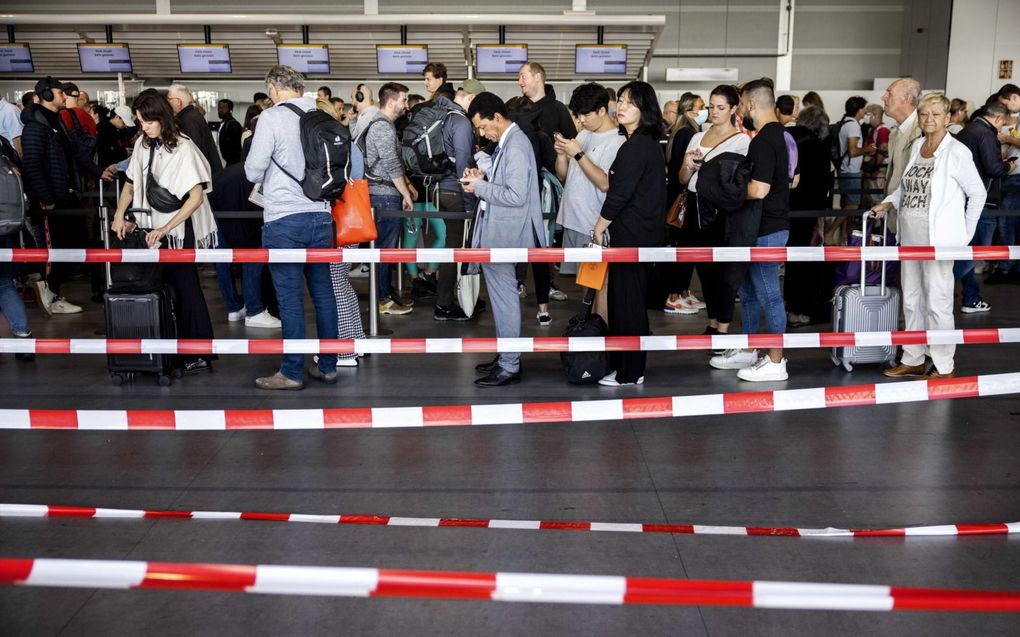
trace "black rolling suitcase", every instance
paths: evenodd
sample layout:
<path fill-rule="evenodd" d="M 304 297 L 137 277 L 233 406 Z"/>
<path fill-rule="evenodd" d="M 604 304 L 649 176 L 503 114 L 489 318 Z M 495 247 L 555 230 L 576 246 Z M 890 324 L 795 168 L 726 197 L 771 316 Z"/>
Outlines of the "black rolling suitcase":
<path fill-rule="evenodd" d="M 113 265 L 111 272 L 112 286 L 104 295 L 107 337 L 111 339 L 177 339 L 175 311 L 175 301 L 172 289 L 162 285 L 160 266 L 155 263 L 122 263 Z M 160 354 L 109 354 L 108 367 L 113 384 L 120 385 L 135 374 L 142 373 L 156 374 L 160 386 L 167 386 L 178 373 L 173 364 L 174 355 Z M 123 241 L 114 241 L 116 248 L 145 248 L 144 232 L 137 229 L 127 235 Z"/>

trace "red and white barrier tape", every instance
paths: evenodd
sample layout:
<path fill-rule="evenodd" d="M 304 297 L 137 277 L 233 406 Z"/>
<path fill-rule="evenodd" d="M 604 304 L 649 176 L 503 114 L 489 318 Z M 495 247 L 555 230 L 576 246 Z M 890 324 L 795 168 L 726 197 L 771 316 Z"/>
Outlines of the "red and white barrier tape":
<path fill-rule="evenodd" d="M 187 410 L 74 410 L 0 409 L 0 429 L 136 430 L 217 431 L 247 429 L 295 430 L 361 428 L 392 428 L 606 421 L 782 411 L 899 403 L 1020 393 L 1020 372 L 979 376 L 786 390 L 600 400 L 443 406 L 310 409 Z"/>
<path fill-rule="evenodd" d="M 381 263 L 431 263 L 620 262 L 754 262 L 843 261 L 893 261 L 1020 260 L 1020 246 L 972 246 L 950 247 L 911 246 L 868 247 L 768 247 L 734 248 L 729 247 L 582 248 L 358 249 L 163 249 L 0 249 L 0 262 L 171 263 L 302 263 L 325 262 Z"/>
<path fill-rule="evenodd" d="M 728 526 L 657 523 L 627 523 L 576 521 L 554 521 L 464 518 L 433 518 L 351 514 L 302 514 L 294 513 L 124 509 L 74 506 L 0 503 L 0 518 L 66 518 L 111 519 L 236 520 L 403 527 L 584 531 L 595 532 L 666 533 L 704 535 L 796 537 L 914 537 L 992 535 L 1006 535 L 1020 533 L 1020 523 L 963 524 L 874 529 L 808 528 L 751 526 Z"/>
<path fill-rule="evenodd" d="M 110 589 L 157 589 L 351 597 L 404 597 L 514 602 L 625 605 L 640 604 L 714 606 L 779 609 L 877 611 L 926 611 L 1020 612 L 1020 592 L 797 582 L 695 580 L 591 575 L 425 571 L 343 567 L 185 563 L 101 560 L 0 558 L 0 584 Z"/>
<path fill-rule="evenodd" d="M 779 347 L 793 349 L 843 347 L 864 347 L 933 344 L 996 344 L 1020 342 L 1020 328 L 985 328 L 977 329 L 881 332 L 754 334 L 580 337 L 490 338 L 424 338 L 301 340 L 265 339 L 41 339 L 9 338 L 0 339 L 0 353 L 71 354 L 305 354 L 327 353 L 390 354 L 490 353 L 520 352 L 525 353 L 599 351 L 684 351 L 693 350 Z"/>

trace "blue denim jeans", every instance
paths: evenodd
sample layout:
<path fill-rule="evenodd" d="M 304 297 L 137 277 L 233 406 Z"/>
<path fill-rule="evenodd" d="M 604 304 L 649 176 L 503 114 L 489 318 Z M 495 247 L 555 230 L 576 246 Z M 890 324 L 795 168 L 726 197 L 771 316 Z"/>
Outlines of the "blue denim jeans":
<path fill-rule="evenodd" d="M 376 216 L 376 225 L 378 234 L 375 244 L 377 249 L 396 248 L 403 226 L 403 219 L 397 218 L 381 218 Z M 391 264 L 378 264 L 377 285 L 378 301 L 381 303 L 392 294 L 391 283 Z M 390 195 L 370 195 L 370 200 L 373 210 L 377 213 L 383 211 L 398 211 L 402 209 L 402 197 Z"/>
<path fill-rule="evenodd" d="M 1009 175 L 1003 182 L 1002 189 L 1002 210 L 1020 210 L 1020 174 Z M 1018 238 L 1017 229 L 1018 225 L 1018 217 L 997 217 L 997 222 L 1000 239 L 1004 245 L 1015 245 Z M 1007 260 L 999 261 L 998 268 L 1002 273 L 1008 273 L 1011 269 L 1020 271 L 1020 261 L 1015 262 Z"/>
<path fill-rule="evenodd" d="M 739 291 L 741 303 L 741 320 L 744 334 L 758 333 L 760 313 L 764 310 L 767 333 L 781 334 L 785 332 L 787 324 L 786 311 L 782 292 L 779 281 L 779 262 L 752 262 L 749 267 L 747 274 Z M 789 230 L 784 230 L 767 235 L 758 237 L 756 243 L 756 247 L 785 247 L 789 237 Z"/>
<path fill-rule="evenodd" d="M 304 339 L 306 334 L 302 285 L 302 276 L 306 282 L 315 312 L 318 339 L 337 339 L 337 307 L 331 281 L 328 263 L 270 263 L 270 269 L 279 302 L 283 339 Z M 309 212 L 292 214 L 263 225 L 263 244 L 265 248 L 330 248 L 334 240 L 331 214 L 327 212 Z M 283 356 L 280 372 L 289 379 L 299 381 L 303 378 L 303 354 L 288 354 Z M 317 364 L 323 373 L 335 373 L 336 354 L 321 354 Z"/>
<path fill-rule="evenodd" d="M 232 271 L 232 264 L 226 263 L 216 263 L 215 268 L 219 288 L 228 312 L 237 312 L 244 306 L 247 316 L 256 316 L 265 309 L 261 299 L 261 288 L 263 264 L 259 263 L 241 263 L 243 297 L 238 295 Z M 217 230 L 218 248 L 229 248 L 225 241 L 221 230 Z"/>
<path fill-rule="evenodd" d="M 975 261 L 956 261 L 954 265 L 954 277 L 962 282 L 962 301 L 964 305 L 972 305 L 981 300 L 980 288 L 974 273 Z M 997 224 L 995 217 L 983 214 L 980 218 L 974 235 L 969 245 L 974 246 L 987 246 L 991 244 Z"/>
<path fill-rule="evenodd" d="M 24 335 L 29 333 L 29 328 L 24 304 L 22 299 L 18 293 L 12 278 L 4 277 L 0 279 L 0 309 L 6 317 L 12 331 L 16 335 Z"/>

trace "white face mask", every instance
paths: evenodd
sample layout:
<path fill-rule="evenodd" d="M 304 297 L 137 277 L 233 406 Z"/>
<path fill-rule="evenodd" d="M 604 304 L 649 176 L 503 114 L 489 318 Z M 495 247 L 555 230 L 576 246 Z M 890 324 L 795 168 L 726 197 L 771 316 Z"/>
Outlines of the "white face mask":
<path fill-rule="evenodd" d="M 697 114 L 695 120 L 696 125 L 700 127 L 702 125 L 708 120 L 708 110 L 704 108 L 696 112 Z"/>

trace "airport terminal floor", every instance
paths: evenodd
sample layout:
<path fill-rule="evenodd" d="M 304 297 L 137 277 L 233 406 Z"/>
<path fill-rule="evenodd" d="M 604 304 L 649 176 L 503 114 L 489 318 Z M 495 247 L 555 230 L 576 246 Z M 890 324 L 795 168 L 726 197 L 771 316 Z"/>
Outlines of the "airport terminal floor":
<path fill-rule="evenodd" d="M 885 528 L 1020 521 L 1020 399 L 1002 396 L 762 413 L 517 425 L 301 431 L 0 431 L 0 503 L 157 510 L 223 511 L 695 525 L 705 533 L 634 533 L 594 530 L 432 527 L 209 519 L 0 518 L 0 546 L 5 556 L 170 562 L 336 566 L 445 571 L 547 573 L 718 580 L 816 582 L 1016 591 L 1020 548 L 1018 535 L 824 537 L 712 534 L 710 527 Z M 817 635 L 845 634 L 1014 635 L 1020 632 L 1016 613 L 859 612 L 650 605 L 523 604 L 437 599 L 366 599 L 202 591 L 140 591 L 0 586 L 0 635 L 362 634 Z M 212 371 L 159 387 L 151 377 L 114 387 L 102 355 L 40 355 L 31 363 L 0 355 L 0 409 L 168 410 L 374 408 L 675 396 L 888 383 L 876 365 L 860 365 L 851 374 L 831 364 L 827 349 L 790 349 L 789 381 L 747 385 L 730 372 L 710 369 L 704 351 L 652 352 L 644 385 L 618 388 L 567 385 L 556 353 L 524 354 L 521 384 L 495 389 L 476 388 L 474 366 L 492 354 L 375 354 L 340 372 L 338 385 L 311 384 L 301 392 L 260 392 L 252 381 L 275 370 L 278 356 L 222 355 Z M 419 301 L 412 315 L 380 318 L 395 338 L 491 337 L 495 332 L 489 311 L 470 324 L 435 323 L 429 301 Z M 94 338 L 104 323 L 101 305 L 87 302 L 84 314 L 48 318 L 29 304 L 29 320 L 37 338 Z M 957 348 L 958 375 L 1019 372 L 1015 344 L 972 344 Z M 1020 302 L 1015 284 L 986 287 L 991 313 L 957 316 L 957 328 L 1020 326 Z M 553 324 L 537 326 L 533 296 L 523 302 L 524 336 L 559 336 L 578 305 L 578 288 L 564 283 L 571 300 L 552 304 Z M 218 338 L 278 338 L 279 334 L 228 322 L 213 279 L 202 277 Z M 671 316 L 651 311 L 653 334 L 700 334 L 705 315 Z M 88 297 L 86 279 L 67 284 L 68 298 Z M 826 324 L 791 331 L 827 331 Z"/>

